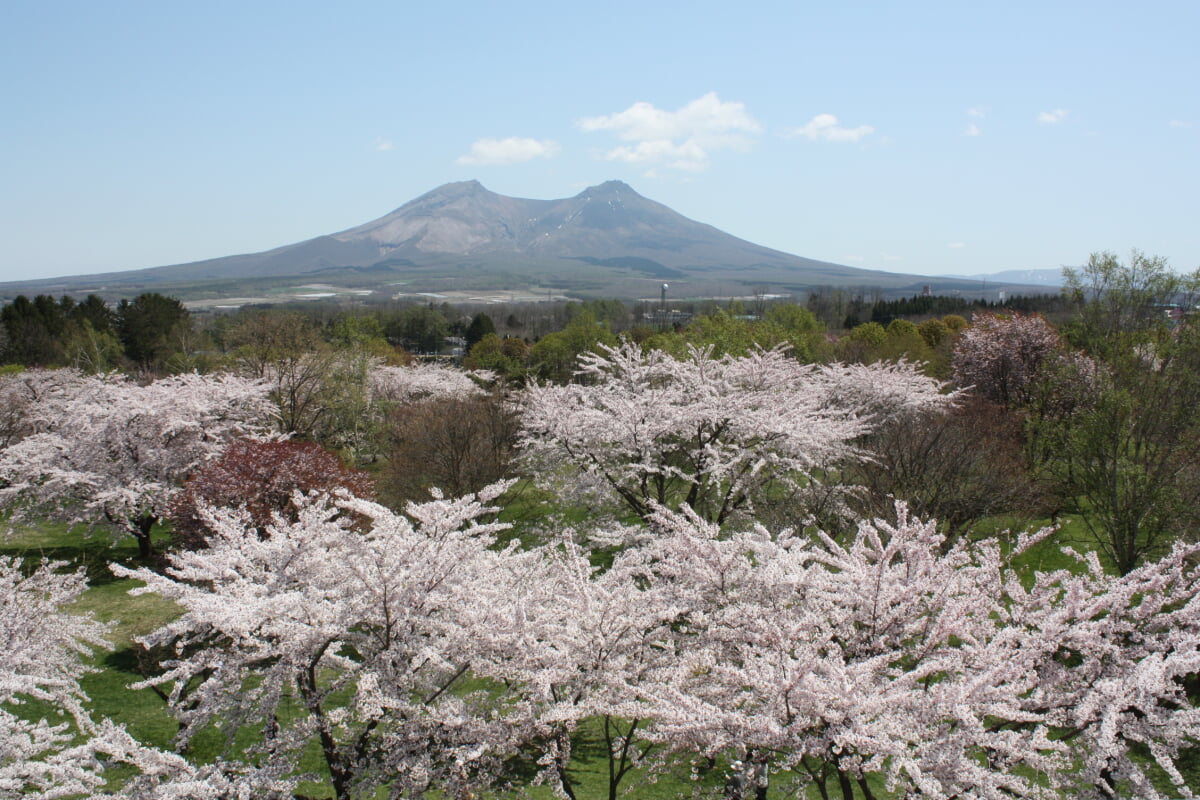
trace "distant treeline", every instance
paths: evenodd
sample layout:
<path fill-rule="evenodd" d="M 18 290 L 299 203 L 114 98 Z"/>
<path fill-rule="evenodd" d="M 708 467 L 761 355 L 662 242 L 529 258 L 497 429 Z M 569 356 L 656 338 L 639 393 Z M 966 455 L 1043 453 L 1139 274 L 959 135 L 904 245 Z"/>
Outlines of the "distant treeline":
<path fill-rule="evenodd" d="M 1036 312 L 1053 315 L 1069 310 L 1063 295 L 1018 295 L 999 302 L 934 294 L 886 301 L 878 290 L 812 289 L 803 304 L 757 292 L 752 299 L 653 302 L 604 299 L 562 303 L 519 303 L 482 306 L 403 302 L 350 305 L 330 303 L 245 308 L 231 312 L 190 312 L 178 299 L 150 292 L 111 306 L 94 294 L 80 301 L 68 296 L 19 296 L 0 310 L 0 363 L 33 366 L 73 366 L 92 373 L 109 370 L 162 373 L 209 369 L 241 344 L 248 320 L 266 315 L 302 320 L 308 345 L 344 346 L 369 342 L 378 352 L 393 350 L 419 355 L 470 356 L 474 347 L 487 339 L 472 361 L 514 377 L 568 378 L 578 352 L 624 334 L 674 351 L 688 343 L 717 346 L 719 350 L 739 351 L 753 344 L 770 345 L 787 341 L 802 359 L 861 358 L 879 354 L 832 350 L 825 340 L 838 338 L 869 321 L 886 327 L 898 320 L 921 322 L 953 315 L 969 319 L 974 310 Z M 864 330 L 854 337 L 859 343 L 879 339 L 879 331 Z M 903 345 L 909 357 L 930 359 L 932 354 Z M 925 338 L 936 351 L 941 335 L 927 329 Z M 908 328 L 891 331 L 893 340 L 902 333 L 915 343 Z"/>

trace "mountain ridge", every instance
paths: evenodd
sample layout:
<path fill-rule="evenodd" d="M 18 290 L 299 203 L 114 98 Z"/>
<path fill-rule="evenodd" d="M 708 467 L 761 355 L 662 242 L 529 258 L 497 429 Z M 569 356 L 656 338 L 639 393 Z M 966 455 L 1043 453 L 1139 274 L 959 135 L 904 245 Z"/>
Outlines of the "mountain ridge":
<path fill-rule="evenodd" d="M 653 291 L 647 281 L 669 279 L 690 296 L 727 296 L 765 287 L 791 293 L 815 286 L 871 286 L 894 291 L 917 291 L 931 282 L 968 292 L 978 281 L 934 278 L 861 269 L 797 256 L 749 242 L 682 215 L 667 206 L 647 198 L 622 181 L 612 180 L 586 188 L 572 197 L 549 200 L 510 197 L 487 190 L 477 179 L 444 184 L 367 223 L 265 251 L 116 273 L 0 284 L 0 294 L 21 286 L 61 291 L 99 283 L 110 293 L 185 287 L 198 292 L 219 293 L 221 285 L 258 281 L 273 285 L 312 280 L 326 274 L 353 277 L 358 284 L 382 291 L 401 283 L 413 291 L 481 288 L 556 287 L 579 296 L 639 297 Z"/>

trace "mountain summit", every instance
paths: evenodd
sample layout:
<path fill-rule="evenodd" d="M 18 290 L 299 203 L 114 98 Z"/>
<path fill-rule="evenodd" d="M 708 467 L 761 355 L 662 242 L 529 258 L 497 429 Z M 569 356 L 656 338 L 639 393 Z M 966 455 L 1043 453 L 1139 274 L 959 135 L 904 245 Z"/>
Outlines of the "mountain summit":
<path fill-rule="evenodd" d="M 422 195 L 382 217 L 350 229 L 263 252 L 135 271 L 5 286 L 2 291 L 77 291 L 79 286 L 104 285 L 110 295 L 138 290 L 203 290 L 209 295 L 234 290 L 228 286 L 252 280 L 263 286 L 323 281 L 382 290 L 401 284 L 409 291 L 465 291 L 549 287 L 579 295 L 627 297 L 654 295 L 658 287 L 651 282 L 669 279 L 682 296 L 728 296 L 767 286 L 771 291 L 792 292 L 815 286 L 872 286 L 887 289 L 915 289 L 931 279 L 853 268 L 799 257 L 748 242 L 683 216 L 664 205 L 645 198 L 623 181 L 608 181 L 561 200 L 519 199 L 493 193 L 474 180 L 446 184 Z"/>
<path fill-rule="evenodd" d="M 488 254 L 520 254 L 532 258 L 603 260 L 614 258 L 644 258 L 665 268 L 742 267 L 754 262 L 793 261 L 795 257 L 754 245 L 686 218 L 667 207 L 643 197 L 622 181 L 609 181 L 562 200 L 532 200 L 507 197 L 489 191 L 476 181 L 447 184 L 415 199 L 382 218 L 331 236 L 336 240 L 357 245 L 367 241 L 379 248 L 381 258 L 418 258 L 423 255 L 446 254 L 477 256 Z"/>

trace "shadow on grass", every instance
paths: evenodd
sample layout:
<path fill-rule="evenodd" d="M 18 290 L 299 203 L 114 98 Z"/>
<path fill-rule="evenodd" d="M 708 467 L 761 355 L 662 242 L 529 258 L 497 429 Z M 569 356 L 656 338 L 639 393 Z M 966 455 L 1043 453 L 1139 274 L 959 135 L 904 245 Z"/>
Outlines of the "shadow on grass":
<path fill-rule="evenodd" d="M 136 541 L 130 536 L 115 537 L 106 530 L 89 531 L 83 526 L 69 526 L 59 522 L 46 521 L 24 526 L 6 538 L 0 532 L 0 554 L 24 560 L 27 569 L 32 570 L 43 560 L 64 562 L 71 568 L 84 568 L 88 584 L 96 588 L 118 581 L 109 568 L 109 564 L 116 563 L 133 568 L 144 566 L 157 567 L 160 563 L 157 559 L 147 560 L 139 558 Z M 170 534 L 163 528 L 154 532 L 154 543 L 160 552 L 171 543 Z"/>
<path fill-rule="evenodd" d="M 126 647 L 109 653 L 103 658 L 102 663 L 105 668 L 126 673 L 140 679 L 144 678 L 140 667 L 138 651 L 135 647 Z"/>

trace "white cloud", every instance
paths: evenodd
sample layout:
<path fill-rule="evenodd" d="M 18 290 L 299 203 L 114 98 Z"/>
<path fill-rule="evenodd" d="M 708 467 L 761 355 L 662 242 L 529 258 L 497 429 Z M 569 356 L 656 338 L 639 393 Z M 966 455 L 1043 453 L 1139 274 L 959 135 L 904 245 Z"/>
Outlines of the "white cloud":
<path fill-rule="evenodd" d="M 666 111 L 646 102 L 638 102 L 623 111 L 608 115 L 584 118 L 577 123 L 579 128 L 587 133 L 608 131 L 627 144 L 601 152 L 601 158 L 635 164 L 658 165 L 689 171 L 699 171 L 707 167 L 712 152 L 723 149 L 746 150 L 751 146 L 752 136 L 761 132 L 761 125 L 746 112 L 744 104 L 737 102 L 722 102 L 716 93 L 710 92 L 675 111 Z"/>
<path fill-rule="evenodd" d="M 817 115 L 804 126 L 789 130 L 786 135 L 791 137 L 804 136 L 811 140 L 821 140 L 835 142 L 856 142 L 875 131 L 874 127 L 869 125 L 863 125 L 853 128 L 842 127 L 838 123 L 838 119 L 835 115 L 826 113 Z"/>
<path fill-rule="evenodd" d="M 979 119 L 985 118 L 987 113 L 987 109 L 982 107 L 973 107 L 968 109 L 966 113 L 970 116 Z"/>
<path fill-rule="evenodd" d="M 966 247 L 966 244 L 963 242 L 954 242 L 947 244 L 947 247 L 951 249 L 961 249 Z"/>
<path fill-rule="evenodd" d="M 880 258 L 885 261 L 898 261 L 902 260 L 901 256 L 896 255 L 885 252 L 880 252 Z"/>
<path fill-rule="evenodd" d="M 456 159 L 456 163 L 463 165 L 507 165 L 524 162 L 537 158 L 554 158 L 561 148 L 554 140 L 539 140 L 530 138 L 511 137 L 503 139 L 482 138 L 473 143 L 469 153 Z"/>
<path fill-rule="evenodd" d="M 1173 128 L 1192 128 L 1192 123 L 1188 121 L 1178 120 L 1172 120 L 1167 124 Z"/>
<path fill-rule="evenodd" d="M 1037 121 L 1042 124 L 1058 124 L 1064 121 L 1069 112 L 1061 108 L 1057 108 L 1052 111 L 1039 113 L 1037 117 Z"/>
<path fill-rule="evenodd" d="M 385 139 L 381 137 L 377 137 L 372 141 L 372 146 L 375 151 L 384 152 L 394 150 L 394 143 L 390 140 Z"/>
<path fill-rule="evenodd" d="M 969 123 L 965 131 L 965 135 L 970 136 L 979 136 L 982 132 L 980 128 L 974 123 Z"/>

